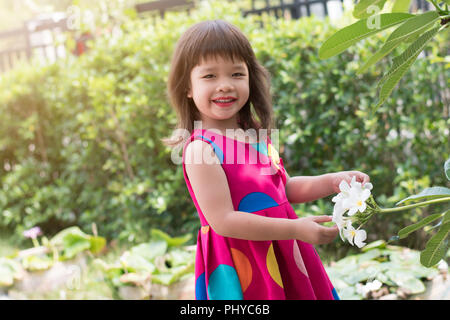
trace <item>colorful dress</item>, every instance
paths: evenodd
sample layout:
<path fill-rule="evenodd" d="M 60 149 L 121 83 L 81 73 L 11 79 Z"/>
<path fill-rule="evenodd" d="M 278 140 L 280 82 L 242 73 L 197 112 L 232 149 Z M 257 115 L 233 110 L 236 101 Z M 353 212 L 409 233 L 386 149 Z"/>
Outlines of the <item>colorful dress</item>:
<path fill-rule="evenodd" d="M 294 219 L 298 218 L 287 198 L 285 191 L 286 176 L 282 160 L 273 146 L 269 137 L 258 143 L 246 143 L 219 134 L 212 130 L 202 129 L 195 129 L 184 145 L 183 154 L 183 172 L 189 192 L 197 209 L 201 225 L 198 235 L 195 268 L 195 296 L 197 300 L 228 300 L 253 299 L 257 300 L 272 299 L 282 300 L 287 299 L 339 299 L 316 251 L 312 245 L 298 240 L 252 241 L 221 236 L 210 227 L 199 206 L 185 170 L 185 149 L 190 141 L 200 139 L 210 144 L 219 160 L 226 175 L 235 211 L 242 211 L 268 217 Z"/>

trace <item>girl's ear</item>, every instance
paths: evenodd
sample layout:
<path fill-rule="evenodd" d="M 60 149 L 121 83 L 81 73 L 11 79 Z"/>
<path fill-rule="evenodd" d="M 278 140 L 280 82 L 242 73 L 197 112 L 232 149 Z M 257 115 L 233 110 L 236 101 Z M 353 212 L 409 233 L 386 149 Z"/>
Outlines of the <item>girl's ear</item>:
<path fill-rule="evenodd" d="M 187 92 L 187 96 L 188 98 L 192 98 L 192 92 L 191 88 L 188 88 Z"/>

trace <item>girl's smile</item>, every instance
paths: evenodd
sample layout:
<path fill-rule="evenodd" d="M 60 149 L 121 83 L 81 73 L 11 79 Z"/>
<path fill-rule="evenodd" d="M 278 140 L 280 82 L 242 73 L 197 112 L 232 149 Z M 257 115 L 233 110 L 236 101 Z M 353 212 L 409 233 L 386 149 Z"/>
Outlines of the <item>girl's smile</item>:
<path fill-rule="evenodd" d="M 216 99 L 212 100 L 214 103 L 220 107 L 227 107 L 231 106 L 234 102 L 238 100 L 237 98 L 228 96 L 226 97 L 219 97 Z"/>

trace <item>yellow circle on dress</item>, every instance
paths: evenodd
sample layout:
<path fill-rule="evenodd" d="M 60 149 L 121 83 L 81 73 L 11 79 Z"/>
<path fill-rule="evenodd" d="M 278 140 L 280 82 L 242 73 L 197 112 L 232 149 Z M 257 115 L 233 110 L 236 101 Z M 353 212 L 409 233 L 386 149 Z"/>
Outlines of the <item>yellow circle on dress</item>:
<path fill-rule="evenodd" d="M 271 159 L 272 159 L 272 163 L 274 164 L 277 169 L 280 169 L 279 164 L 280 164 L 280 160 L 279 155 L 275 148 L 269 142 L 268 147 L 268 154 Z"/>
<path fill-rule="evenodd" d="M 240 280 L 242 291 L 245 292 L 249 286 L 252 280 L 252 269 L 251 264 L 249 260 L 243 252 L 235 248 L 231 248 L 231 253 L 233 262 L 238 275 L 239 280 Z"/>
<path fill-rule="evenodd" d="M 283 285 L 278 265 L 274 251 L 273 246 L 272 242 L 268 250 L 266 261 L 268 271 L 273 280 L 281 287 L 284 288 Z"/>
<path fill-rule="evenodd" d="M 209 228 L 209 225 L 205 225 L 207 226 L 202 226 L 201 229 L 202 234 L 207 234 L 209 230 L 210 226 Z"/>

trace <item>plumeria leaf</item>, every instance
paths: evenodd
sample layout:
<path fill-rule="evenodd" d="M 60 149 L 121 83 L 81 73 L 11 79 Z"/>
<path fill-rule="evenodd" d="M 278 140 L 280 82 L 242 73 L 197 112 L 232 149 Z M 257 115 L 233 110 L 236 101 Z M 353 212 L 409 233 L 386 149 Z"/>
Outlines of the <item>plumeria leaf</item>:
<path fill-rule="evenodd" d="M 386 242 L 383 240 L 378 240 L 373 242 L 372 242 L 368 244 L 364 247 L 362 249 L 363 252 L 366 252 L 370 250 L 377 249 L 384 249 L 386 246 Z"/>
<path fill-rule="evenodd" d="M 366 38 L 381 31 L 396 25 L 414 16 L 414 15 L 407 13 L 385 13 L 378 16 L 380 22 L 378 28 L 372 28 L 367 22 L 368 18 L 360 20 L 338 31 L 323 43 L 319 50 L 319 58 L 323 60 L 329 58 L 342 52 L 354 44 L 365 38 Z"/>
<path fill-rule="evenodd" d="M 408 12 L 411 2 L 411 0 L 395 0 L 395 2 L 392 8 L 391 12 Z"/>
<path fill-rule="evenodd" d="M 378 7 L 378 12 L 382 10 L 385 4 L 386 0 L 360 0 L 355 6 L 352 14 L 354 18 L 361 19 L 366 18 L 374 14 L 375 12 L 370 8 L 374 6 Z"/>
<path fill-rule="evenodd" d="M 383 77 L 378 83 L 377 87 L 381 87 L 379 95 L 379 101 L 374 109 L 378 109 L 390 95 L 393 90 L 402 77 L 415 61 L 426 45 L 436 34 L 441 27 L 436 27 L 426 32 L 422 35 L 407 48 L 402 54 L 398 56 L 393 59 L 393 64 L 391 68 Z"/>
<path fill-rule="evenodd" d="M 450 231 L 450 210 L 445 213 L 444 220 L 440 229 L 427 243 L 425 249 L 421 253 L 420 258 L 420 262 L 426 267 L 430 267 L 438 263 L 442 259 L 444 258 L 447 252 L 448 244 L 448 238 Z"/>
<path fill-rule="evenodd" d="M 408 226 L 402 229 L 398 232 L 398 236 L 402 239 L 406 237 L 411 233 L 438 219 L 443 215 L 442 213 L 438 213 L 429 216 L 414 224 Z"/>
<path fill-rule="evenodd" d="M 418 194 L 416 195 L 410 196 L 398 202 L 396 205 L 397 206 L 401 204 L 405 204 L 411 202 L 417 201 L 418 202 L 435 199 L 439 198 L 450 197 L 450 189 L 445 187 L 431 187 L 423 190 Z"/>
<path fill-rule="evenodd" d="M 382 58 L 402 43 L 408 39 L 411 39 L 421 34 L 432 26 L 440 18 L 439 14 L 435 11 L 430 11 L 423 14 L 418 15 L 406 21 L 393 31 L 384 44 L 358 71 L 357 74 L 361 74 L 365 72 L 370 66 L 378 62 Z"/>

